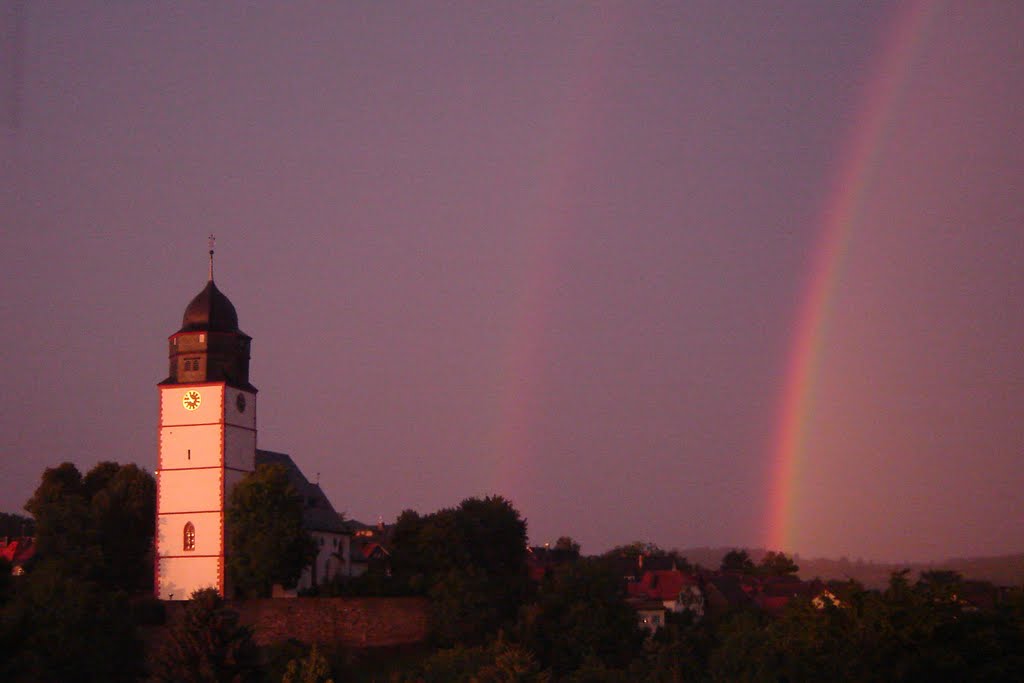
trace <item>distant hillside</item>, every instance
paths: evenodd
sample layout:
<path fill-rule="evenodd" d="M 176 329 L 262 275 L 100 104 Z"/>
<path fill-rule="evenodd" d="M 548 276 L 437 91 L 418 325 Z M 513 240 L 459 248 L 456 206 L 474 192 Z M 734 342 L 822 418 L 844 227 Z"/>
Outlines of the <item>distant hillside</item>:
<path fill-rule="evenodd" d="M 845 559 L 807 558 L 795 554 L 794 559 L 800 567 L 799 576 L 804 579 L 820 578 L 825 579 L 854 579 L 869 588 L 883 588 L 888 584 L 891 573 L 910 568 L 913 577 L 926 570 L 941 569 L 957 571 L 967 579 L 984 580 L 1002 586 L 1024 586 L 1024 552 L 1002 556 L 970 558 L 952 558 L 939 562 L 898 564 Z M 691 562 L 713 570 L 719 566 L 722 558 L 733 547 L 696 547 L 678 551 Z M 762 548 L 746 548 L 752 559 L 757 563 L 766 551 Z"/>
<path fill-rule="evenodd" d="M 1003 556 L 972 558 L 951 558 L 940 562 L 897 564 L 843 560 L 797 558 L 801 578 L 852 578 L 871 588 L 882 588 L 887 585 L 892 572 L 907 569 L 911 570 L 913 577 L 923 571 L 940 569 L 957 571 L 968 579 L 989 581 L 1000 586 L 1024 586 L 1024 553 Z"/>

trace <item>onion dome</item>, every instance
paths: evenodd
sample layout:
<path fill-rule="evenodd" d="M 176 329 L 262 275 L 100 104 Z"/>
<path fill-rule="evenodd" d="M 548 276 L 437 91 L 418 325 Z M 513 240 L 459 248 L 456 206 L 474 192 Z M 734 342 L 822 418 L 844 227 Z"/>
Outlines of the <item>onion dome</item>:
<path fill-rule="evenodd" d="M 182 327 L 178 332 L 201 331 L 240 333 L 237 314 L 235 308 L 228 298 L 219 290 L 211 279 L 203 290 L 193 298 L 185 310 Z"/>

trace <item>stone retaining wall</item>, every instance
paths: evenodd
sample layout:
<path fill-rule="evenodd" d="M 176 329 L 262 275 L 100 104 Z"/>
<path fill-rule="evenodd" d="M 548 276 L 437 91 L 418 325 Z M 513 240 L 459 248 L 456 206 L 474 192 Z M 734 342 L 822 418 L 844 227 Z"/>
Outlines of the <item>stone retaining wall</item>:
<path fill-rule="evenodd" d="M 253 628 L 255 642 L 261 646 L 284 641 L 293 638 L 306 643 L 334 643 L 354 647 L 369 647 L 403 645 L 421 642 L 426 638 L 428 626 L 428 602 L 423 598 L 414 597 L 380 598 L 319 598 L 310 598 L 241 600 L 228 602 L 228 606 L 239 613 L 241 623 Z"/>

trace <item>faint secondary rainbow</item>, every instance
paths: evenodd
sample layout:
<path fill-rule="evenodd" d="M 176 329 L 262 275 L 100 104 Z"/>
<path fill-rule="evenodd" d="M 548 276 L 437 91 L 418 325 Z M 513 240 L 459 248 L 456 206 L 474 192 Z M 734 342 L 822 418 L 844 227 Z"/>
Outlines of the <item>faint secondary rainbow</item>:
<path fill-rule="evenodd" d="M 771 450 L 773 466 L 769 491 L 766 543 L 769 548 L 793 550 L 800 469 L 806 458 L 805 441 L 832 303 L 846 253 L 864 196 L 869 188 L 871 177 L 882 150 L 886 128 L 919 47 L 929 18 L 934 15 L 937 2 L 913 2 L 895 18 L 885 37 L 850 137 L 842 150 L 836 178 L 825 203 L 821 218 L 822 230 L 810 264 L 787 361 L 783 392 L 781 396 L 777 426 Z"/>
<path fill-rule="evenodd" d="M 598 137 L 600 122 L 592 115 L 594 98 L 598 98 L 608 59 L 607 43 L 616 26 L 618 3 L 591 6 L 579 15 L 574 42 L 567 44 L 563 75 L 565 86 L 546 126 L 547 145 L 544 162 L 538 167 L 534 201 L 520 218 L 519 244 L 522 280 L 517 282 L 511 310 L 509 335 L 499 352 L 500 394 L 491 443 L 496 460 L 491 479 L 491 491 L 512 497 L 530 490 L 531 469 L 537 449 L 536 428 L 542 417 L 545 367 L 544 346 L 553 321 L 551 298 L 557 285 L 560 258 L 574 229 L 575 211 L 574 203 L 589 144 Z"/>

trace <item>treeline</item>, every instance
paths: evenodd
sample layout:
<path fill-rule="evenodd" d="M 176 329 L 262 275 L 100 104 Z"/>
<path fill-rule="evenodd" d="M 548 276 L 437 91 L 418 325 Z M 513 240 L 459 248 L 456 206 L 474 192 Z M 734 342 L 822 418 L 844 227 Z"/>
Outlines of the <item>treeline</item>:
<path fill-rule="evenodd" d="M 886 587 L 893 572 L 910 569 L 912 578 L 926 571 L 939 569 L 956 571 L 971 579 L 989 581 L 997 585 L 1018 585 L 1024 583 L 1024 552 L 999 556 L 955 557 L 935 562 L 888 562 L 845 557 L 836 558 L 811 557 L 795 555 L 794 559 L 800 564 L 800 577 L 807 579 L 853 579 L 868 587 L 881 590 Z M 717 566 L 730 547 L 684 547 L 680 552 L 692 563 L 710 567 Z M 768 552 L 765 548 L 747 548 L 751 557 L 758 559 Z"/>
<path fill-rule="evenodd" d="M 637 627 L 637 614 L 627 603 L 619 556 L 630 553 L 671 555 L 653 547 L 626 546 L 601 557 L 576 557 L 552 567 L 539 584 L 524 580 L 525 522 L 508 502 L 500 498 L 464 500 L 460 506 L 424 516 L 411 511 L 402 514 L 395 529 L 391 576 L 366 577 L 361 586 L 380 590 L 422 592 L 431 598 L 434 611 L 432 651 L 420 660 L 390 672 L 393 681 L 665 681 L 1018 681 L 1024 668 L 1024 598 L 1020 588 L 1007 592 L 991 608 L 979 610 L 961 599 L 968 584 L 955 572 L 931 571 L 912 583 L 907 572 L 894 573 L 886 590 L 872 591 L 855 582 L 832 586 L 837 595 L 815 605 L 811 596 L 792 600 L 783 612 L 775 616 L 747 605 L 699 616 L 688 612 L 667 615 L 667 625 L 650 638 Z M 791 557 L 769 551 L 755 564 L 745 551 L 732 551 L 723 558 L 719 571 L 752 576 L 793 576 L 799 569 Z M 692 569 L 683 557 L 671 557 L 678 569 Z"/>
<path fill-rule="evenodd" d="M 894 574 L 885 590 L 870 591 L 855 582 L 833 587 L 836 599 L 815 604 L 810 598 L 793 599 L 781 614 L 771 615 L 748 606 L 697 614 L 674 612 L 652 637 L 640 629 L 622 577 L 622 557 L 664 555 L 680 570 L 693 571 L 686 558 L 638 543 L 600 557 L 580 557 L 578 545 L 564 537 L 555 547 L 557 558 L 541 576 L 529 576 L 526 521 L 503 497 L 471 498 L 435 513 L 402 512 L 390 541 L 390 561 L 357 579 L 324 586 L 324 594 L 428 596 L 431 607 L 430 641 L 419 649 L 382 657 L 333 645 L 290 642 L 257 649 L 251 632 L 213 590 L 200 591 L 184 606 L 181 616 L 159 630 L 149 657 L 145 657 L 139 630 L 162 623 L 165 606 L 152 598 L 152 553 L 155 489 L 152 476 L 133 465 L 102 463 L 84 475 L 69 463 L 47 470 L 26 508 L 35 520 L 39 554 L 24 576 L 12 577 L 9 567 L 0 566 L 0 677 L 10 681 L 365 681 L 418 682 L 833 681 L 1018 681 L 1024 668 L 1024 596 L 1019 588 L 1005 592 L 990 608 L 975 609 L 961 599 L 966 583 L 954 572 L 927 572 L 914 582 L 905 571 Z M 251 476 L 237 498 L 237 524 L 256 524 L 257 546 L 248 548 L 253 595 L 265 592 L 268 582 L 296 576 L 294 564 L 269 566 L 289 547 L 302 558 L 310 548 L 294 521 L 302 505 L 279 471 L 269 470 Z M 720 570 L 748 576 L 793 575 L 799 568 L 782 553 L 767 554 L 756 565 L 744 551 L 725 556 Z M 258 555 L 272 540 L 279 544 L 262 565 Z M 280 523 L 270 535 L 258 535 L 259 524 Z M 254 510 L 271 511 L 263 522 Z"/>
<path fill-rule="evenodd" d="M 903 563 L 869 562 L 861 560 L 813 558 L 800 558 L 801 574 L 805 576 L 836 577 L 851 577 L 871 588 L 884 588 L 893 572 L 910 568 L 912 577 L 936 569 L 952 570 L 972 579 L 989 581 L 999 585 L 1016 585 L 1024 583 L 1024 553 L 1000 556 L 961 558 L 951 558 L 942 562 L 916 563 Z"/>
<path fill-rule="evenodd" d="M 838 604 L 815 605 L 809 600 L 794 600 L 779 617 L 752 610 L 737 610 L 698 622 L 679 614 L 645 646 L 632 671 L 637 680 L 666 681 L 1018 681 L 1024 664 L 1024 596 L 1019 588 L 1010 592 L 991 610 L 976 610 L 957 598 L 964 581 L 953 572 L 932 572 L 912 584 L 904 572 L 897 572 L 884 591 L 870 591 L 853 582 L 845 586 Z"/>

